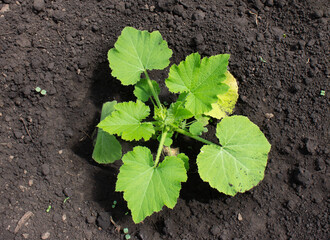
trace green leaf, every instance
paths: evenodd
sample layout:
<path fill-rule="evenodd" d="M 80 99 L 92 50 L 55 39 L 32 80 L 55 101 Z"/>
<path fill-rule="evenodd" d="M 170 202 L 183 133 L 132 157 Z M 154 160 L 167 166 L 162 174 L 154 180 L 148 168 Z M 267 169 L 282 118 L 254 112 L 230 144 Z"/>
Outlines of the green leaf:
<path fill-rule="evenodd" d="M 195 115 L 203 114 L 210 111 L 212 108 L 211 104 L 216 102 L 218 98 L 217 95 L 227 91 L 229 87 L 225 84 L 221 83 L 225 78 L 225 73 L 227 69 L 229 54 L 222 54 L 209 57 L 210 58 L 204 57 L 201 61 L 199 53 L 194 53 L 186 57 L 186 60 L 181 62 L 178 66 L 174 65 L 170 68 L 169 77 L 165 82 L 170 91 L 177 93 L 187 92 L 186 103 L 185 105 L 187 109 Z"/>
<path fill-rule="evenodd" d="M 226 93 L 218 95 L 218 100 L 217 102 L 212 104 L 212 110 L 205 114 L 218 119 L 219 119 L 223 118 L 233 113 L 234 108 L 238 98 L 238 86 L 236 80 L 233 76 L 228 70 L 226 73 L 226 80 L 223 82 L 229 86 L 229 90 Z"/>
<path fill-rule="evenodd" d="M 124 191 L 124 199 L 128 202 L 128 207 L 131 211 L 134 223 L 139 223 L 154 212 L 160 211 L 164 205 L 172 209 L 176 204 L 181 187 L 181 182 L 185 182 L 187 178 L 186 172 L 183 161 L 179 158 L 174 156 L 169 156 L 165 157 L 164 161 L 159 164 L 158 167 L 154 167 L 154 163 L 152 155 L 149 149 L 145 147 L 138 146 L 123 156 L 123 165 L 121 166 L 116 185 L 116 191 Z"/>
<path fill-rule="evenodd" d="M 183 153 L 181 153 L 176 156 L 181 159 L 184 163 L 185 168 L 188 173 L 189 167 L 189 160 L 188 156 L 187 156 Z"/>
<path fill-rule="evenodd" d="M 164 146 L 170 147 L 171 146 L 173 142 L 172 138 L 173 134 L 173 132 L 168 132 L 165 139 Z M 161 133 L 157 138 L 157 139 L 160 143 L 161 137 Z"/>
<path fill-rule="evenodd" d="M 150 33 L 146 31 L 142 31 L 129 27 L 125 27 L 114 46 L 114 48 L 110 49 L 108 53 L 108 58 L 112 72 L 112 76 L 113 76 L 120 80 L 123 85 L 131 85 L 137 83 L 140 79 L 141 73 L 147 70 L 159 69 L 160 70 L 168 66 L 170 62 L 169 60 L 172 55 L 172 50 L 168 49 L 167 42 L 163 40 L 161 34 L 157 31 Z"/>
<path fill-rule="evenodd" d="M 148 84 L 148 80 L 146 79 L 142 79 L 135 85 L 134 94 L 137 98 L 138 99 L 144 102 L 145 102 L 153 95 L 151 90 Z M 157 82 L 153 80 L 151 80 L 153 86 L 157 94 L 159 95 L 160 91 L 160 88 Z"/>
<path fill-rule="evenodd" d="M 204 127 L 202 122 L 197 121 L 197 122 L 192 123 L 189 128 L 189 132 L 193 134 L 193 135 L 197 135 L 198 136 L 202 134 L 204 130 Z"/>
<path fill-rule="evenodd" d="M 267 140 L 259 128 L 246 117 L 242 116 L 225 117 L 217 126 L 216 134 L 222 146 L 212 145 L 206 145 L 202 147 L 201 152 L 197 158 L 198 171 L 203 181 L 209 182 L 210 186 L 225 194 L 233 196 L 239 192 L 245 192 L 258 184 L 264 178 L 264 172 L 267 162 L 267 157 L 271 147 Z"/>
<path fill-rule="evenodd" d="M 201 115 L 197 115 L 199 116 L 195 116 L 195 118 L 198 122 L 202 123 L 202 126 L 205 126 L 209 124 L 210 117 Z"/>
<path fill-rule="evenodd" d="M 173 124 L 176 125 L 180 123 L 185 119 L 189 119 L 189 118 L 193 117 L 193 114 L 188 110 L 184 107 L 184 103 L 180 101 L 178 101 L 176 102 L 171 104 L 170 108 L 168 109 L 167 114 L 165 121 L 165 123 L 169 125 Z"/>
<path fill-rule="evenodd" d="M 93 152 L 92 157 L 96 162 L 103 164 L 113 163 L 115 161 L 120 159 L 122 155 L 122 149 L 120 144 L 116 138 L 112 135 L 106 132 L 99 128 L 98 130 L 96 142 Z M 102 108 L 101 117 L 101 121 L 103 120 L 112 113 L 115 109 L 115 107 L 113 107 L 117 104 L 116 100 L 111 102 L 107 102 L 103 104 Z"/>
<path fill-rule="evenodd" d="M 138 99 L 136 103 L 131 101 L 130 102 L 118 103 L 115 107 L 116 111 L 99 123 L 98 127 L 111 134 L 116 134 L 124 139 L 128 141 L 137 140 L 144 138 L 145 141 L 149 140 L 155 132 L 153 125 L 149 122 L 140 122 L 148 116 L 150 112 L 150 108 Z"/>

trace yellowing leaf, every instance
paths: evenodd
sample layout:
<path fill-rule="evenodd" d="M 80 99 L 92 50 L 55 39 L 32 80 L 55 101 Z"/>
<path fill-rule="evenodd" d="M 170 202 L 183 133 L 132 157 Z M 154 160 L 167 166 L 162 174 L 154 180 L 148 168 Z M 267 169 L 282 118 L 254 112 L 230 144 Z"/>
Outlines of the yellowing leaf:
<path fill-rule="evenodd" d="M 229 86 L 229 90 L 225 93 L 221 94 L 218 95 L 218 100 L 217 102 L 212 104 L 212 110 L 205 114 L 218 119 L 219 119 L 223 118 L 233 113 L 234 108 L 238 98 L 238 86 L 236 80 L 233 76 L 228 70 L 225 75 L 226 75 L 226 79 L 223 83 L 227 84 Z"/>
<path fill-rule="evenodd" d="M 176 93 L 187 93 L 185 101 L 185 107 L 196 116 L 208 112 L 212 109 L 211 105 L 217 101 L 217 95 L 218 95 L 227 91 L 229 87 L 225 84 L 221 83 L 224 81 L 228 63 L 229 55 L 227 54 L 221 54 L 209 57 L 204 57 L 202 60 L 198 53 L 193 53 L 186 57 L 185 61 L 183 61 L 178 65 L 172 65 L 170 69 L 169 76 L 165 81 L 166 84 L 170 91 Z"/>

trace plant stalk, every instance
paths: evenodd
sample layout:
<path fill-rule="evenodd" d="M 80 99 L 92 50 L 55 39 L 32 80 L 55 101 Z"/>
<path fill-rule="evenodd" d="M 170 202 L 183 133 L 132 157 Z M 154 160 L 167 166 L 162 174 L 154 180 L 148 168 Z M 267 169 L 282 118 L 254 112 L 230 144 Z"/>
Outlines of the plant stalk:
<path fill-rule="evenodd" d="M 205 144 L 214 145 L 218 145 L 214 143 L 200 137 L 196 136 L 192 134 L 191 133 L 179 128 L 175 128 L 174 130 L 179 133 L 187 136 L 199 141 L 205 143 Z"/>
<path fill-rule="evenodd" d="M 147 72 L 148 71 L 144 71 L 145 76 L 147 80 L 148 84 L 150 88 L 154 98 L 157 104 L 158 108 L 161 108 L 162 110 L 162 106 L 158 96 L 154 88 Z"/>
<path fill-rule="evenodd" d="M 160 154 L 161 156 L 162 151 L 166 138 L 168 132 L 166 129 L 162 134 L 159 146 L 157 152 L 156 159 L 154 164 L 154 168 L 157 167 L 158 164 L 160 159 Z"/>

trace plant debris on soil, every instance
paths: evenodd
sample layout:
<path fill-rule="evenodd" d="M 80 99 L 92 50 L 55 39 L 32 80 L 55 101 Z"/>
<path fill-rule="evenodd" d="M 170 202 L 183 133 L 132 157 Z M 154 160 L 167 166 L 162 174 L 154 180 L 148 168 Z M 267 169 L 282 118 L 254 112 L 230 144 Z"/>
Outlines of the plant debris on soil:
<path fill-rule="evenodd" d="M 0 239 L 125 239 L 124 229 L 129 229 L 130 240 L 179 239 L 328 239 L 329 147 L 329 32 L 330 3 L 326 0 L 237 0 L 211 1 L 191 0 L 126 1 L 93 0 L 89 1 L 37 0 L 29 1 L 0 0 L 0 193 Z M 125 26 L 131 26 L 141 30 L 160 31 L 174 53 L 170 63 L 180 63 L 189 53 L 198 52 L 203 56 L 225 53 L 231 54 L 229 69 L 238 82 L 240 96 L 234 113 L 247 116 L 260 127 L 272 145 L 264 180 L 252 190 L 232 198 L 219 193 L 199 178 L 195 161 L 201 145 L 193 140 L 185 138 L 174 142 L 174 146 L 189 154 L 191 165 L 188 182 L 184 183 L 177 204 L 173 210 L 165 208 L 149 217 L 142 224 L 134 224 L 121 193 L 115 192 L 115 184 L 121 160 L 109 166 L 98 165 L 92 159 L 94 129 L 99 120 L 102 104 L 107 101 L 132 101 L 132 87 L 123 87 L 118 80 L 111 77 L 107 54 Z M 167 71 L 152 71 L 150 76 L 166 89 L 163 79 L 167 77 Z M 159 97 L 170 104 L 175 99 L 164 89 Z M 215 129 L 211 127 L 203 136 L 211 141 Z M 134 144 L 122 142 L 124 153 L 131 150 Z M 37 86 L 45 94 L 36 91 Z"/>

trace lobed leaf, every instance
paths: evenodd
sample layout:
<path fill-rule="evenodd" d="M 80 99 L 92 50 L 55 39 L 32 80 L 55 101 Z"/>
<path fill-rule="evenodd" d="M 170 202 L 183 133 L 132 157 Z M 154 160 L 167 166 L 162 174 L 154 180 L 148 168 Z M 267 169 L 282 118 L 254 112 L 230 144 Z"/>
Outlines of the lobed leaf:
<path fill-rule="evenodd" d="M 263 179 L 265 169 L 267 162 L 267 156 L 271 147 L 267 140 L 259 128 L 246 117 L 242 116 L 225 117 L 217 126 L 216 134 L 222 146 L 212 145 L 206 145 L 202 147 L 201 152 L 197 158 L 198 171 L 203 181 L 209 182 L 210 186 L 225 194 L 233 196 L 239 192 L 245 192 L 258 184 Z"/>
<path fill-rule="evenodd" d="M 145 147 L 138 146 L 123 156 L 123 165 L 121 166 L 116 185 L 116 191 L 124 191 L 124 199 L 128 202 L 128 207 L 131 211 L 134 223 L 139 223 L 154 212 L 160 211 L 164 205 L 172 209 L 176 204 L 181 187 L 181 182 L 185 182 L 187 178 L 184 162 L 180 158 L 173 156 L 167 156 L 157 167 L 153 167 L 154 163 L 152 155 L 149 149 Z"/>
<path fill-rule="evenodd" d="M 157 31 L 150 33 L 146 31 L 142 31 L 129 27 L 125 27 L 115 44 L 113 48 L 108 51 L 108 58 L 112 72 L 112 76 L 113 76 L 120 80 L 123 85 L 132 85 L 136 83 L 140 80 L 141 73 L 147 70 L 159 69 L 160 70 L 168 66 L 170 62 L 169 60 L 172 55 L 172 50 L 168 48 L 167 42 L 163 40 L 161 34 Z"/>
<path fill-rule="evenodd" d="M 212 103 L 216 102 L 218 98 L 217 95 L 224 93 L 228 90 L 228 86 L 222 83 L 225 79 L 225 73 L 227 69 L 229 54 L 222 54 L 209 57 L 210 58 L 205 57 L 201 60 L 199 53 L 194 53 L 186 57 L 186 60 L 181 62 L 178 66 L 174 64 L 170 69 L 169 76 L 165 82 L 170 91 L 175 93 L 179 93 L 187 92 L 185 107 L 196 116 L 208 112 L 212 109 Z"/>
<path fill-rule="evenodd" d="M 115 161 L 120 159 L 122 155 L 122 149 L 120 144 L 116 138 L 112 135 L 106 132 L 99 128 L 98 130 L 96 142 L 93 152 L 92 157 L 96 162 L 103 164 L 113 163 Z M 107 102 L 103 104 L 102 108 L 101 117 L 101 121 L 105 119 L 108 116 L 115 110 L 115 105 L 117 104 L 116 100 L 111 102 Z"/>
<path fill-rule="evenodd" d="M 234 108 L 238 98 L 238 86 L 236 80 L 233 76 L 228 70 L 226 73 L 226 79 L 223 83 L 227 84 L 229 86 L 229 90 L 225 93 L 221 94 L 218 95 L 218 100 L 217 102 L 212 104 L 212 110 L 205 114 L 218 119 L 219 119 L 223 118 L 233 113 Z"/>
<path fill-rule="evenodd" d="M 133 92 L 134 94 L 137 98 L 138 99 L 144 102 L 145 102 L 153 95 L 151 90 L 148 84 L 148 80 L 146 79 L 141 79 L 135 86 L 134 92 Z M 161 93 L 160 92 L 160 88 L 157 82 L 153 80 L 151 80 L 153 86 L 157 94 Z"/>
<path fill-rule="evenodd" d="M 144 138 L 145 141 L 149 140 L 155 132 L 154 126 L 149 122 L 140 122 L 148 116 L 150 112 L 150 108 L 143 103 L 139 100 L 136 102 L 129 102 L 119 103 L 115 106 L 116 110 L 113 113 L 98 124 L 98 127 L 111 134 L 116 134 L 124 139 L 128 141 L 137 140 Z"/>

